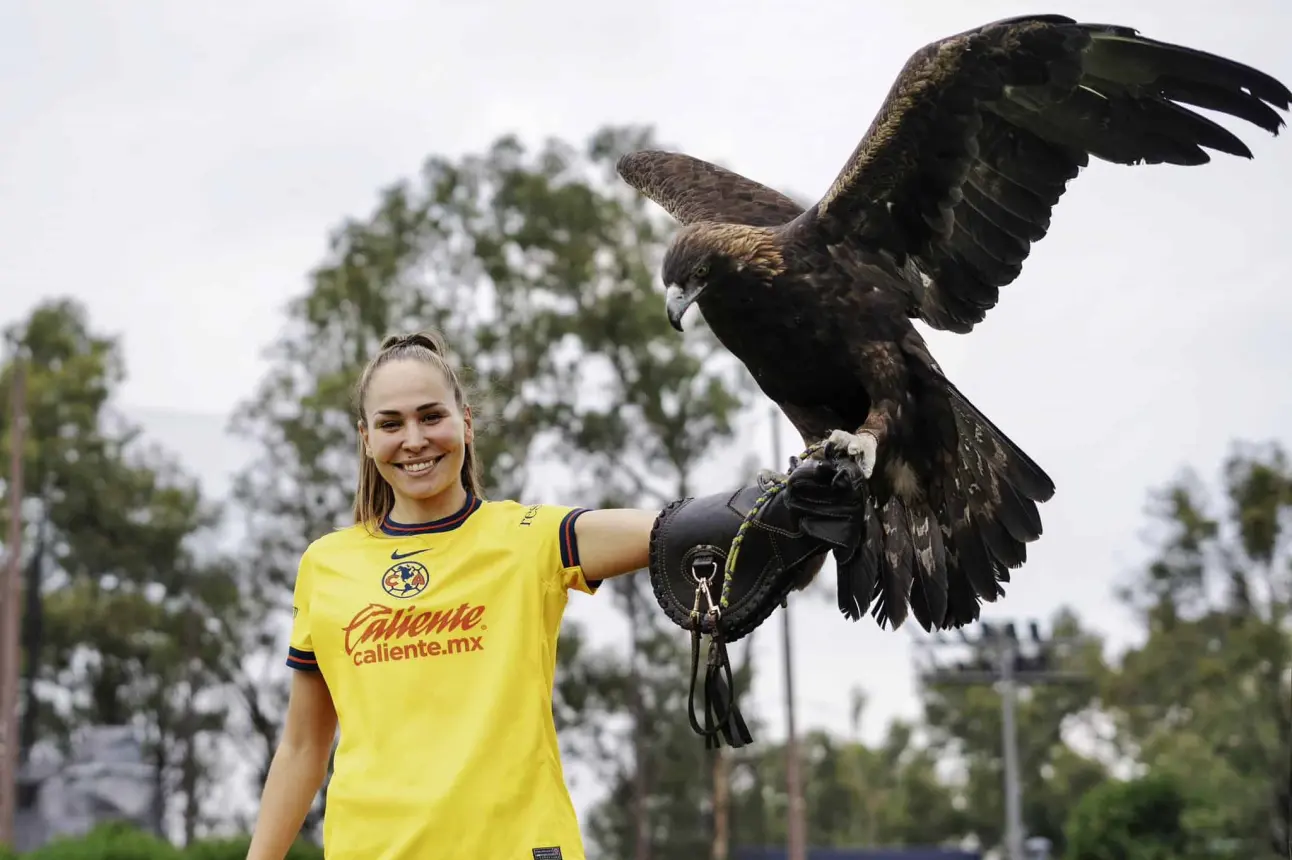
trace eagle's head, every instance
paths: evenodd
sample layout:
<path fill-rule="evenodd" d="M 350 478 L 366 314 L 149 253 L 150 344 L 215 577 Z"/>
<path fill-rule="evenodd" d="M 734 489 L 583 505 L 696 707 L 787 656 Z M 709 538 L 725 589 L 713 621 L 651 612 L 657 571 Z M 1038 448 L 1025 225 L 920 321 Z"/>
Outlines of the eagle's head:
<path fill-rule="evenodd" d="M 684 227 L 676 234 L 665 255 L 662 267 L 662 278 L 666 288 L 666 310 L 671 326 L 682 332 L 682 319 L 686 311 L 707 291 L 751 277 L 768 281 L 782 270 L 782 258 L 772 233 L 766 229 L 734 224 L 696 223 Z"/>

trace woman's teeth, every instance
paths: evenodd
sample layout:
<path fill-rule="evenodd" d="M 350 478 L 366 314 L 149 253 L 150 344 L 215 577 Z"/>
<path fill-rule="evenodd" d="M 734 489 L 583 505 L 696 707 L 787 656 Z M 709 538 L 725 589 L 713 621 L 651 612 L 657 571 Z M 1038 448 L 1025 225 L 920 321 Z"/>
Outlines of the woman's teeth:
<path fill-rule="evenodd" d="M 439 458 L 434 460 L 418 463 L 412 463 L 400 464 L 401 468 L 408 473 L 413 474 L 418 474 L 424 472 L 432 467 L 437 463 Z"/>

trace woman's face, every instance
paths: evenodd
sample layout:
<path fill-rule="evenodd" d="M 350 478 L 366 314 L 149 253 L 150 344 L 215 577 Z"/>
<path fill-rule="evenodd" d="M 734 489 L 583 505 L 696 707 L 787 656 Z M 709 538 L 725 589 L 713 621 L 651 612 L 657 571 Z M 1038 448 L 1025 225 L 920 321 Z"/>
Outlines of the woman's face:
<path fill-rule="evenodd" d="M 370 456 L 374 459 L 378 471 L 393 489 L 396 497 L 419 502 L 435 497 L 459 485 L 466 445 L 473 439 L 470 412 L 459 409 L 450 383 L 439 368 L 418 360 L 404 359 L 389 362 L 380 367 L 370 379 L 364 405 L 367 423 L 361 430 Z"/>

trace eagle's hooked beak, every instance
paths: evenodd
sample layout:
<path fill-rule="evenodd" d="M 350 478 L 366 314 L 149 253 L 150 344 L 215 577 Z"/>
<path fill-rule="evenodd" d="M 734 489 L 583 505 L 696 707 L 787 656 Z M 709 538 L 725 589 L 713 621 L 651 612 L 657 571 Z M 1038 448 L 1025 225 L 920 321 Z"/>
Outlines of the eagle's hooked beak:
<path fill-rule="evenodd" d="M 666 292 L 666 308 L 668 319 L 673 328 L 679 332 L 683 331 L 682 319 L 686 311 L 699 296 L 705 287 L 704 283 L 693 280 L 688 282 L 686 288 L 673 284 L 668 286 Z"/>

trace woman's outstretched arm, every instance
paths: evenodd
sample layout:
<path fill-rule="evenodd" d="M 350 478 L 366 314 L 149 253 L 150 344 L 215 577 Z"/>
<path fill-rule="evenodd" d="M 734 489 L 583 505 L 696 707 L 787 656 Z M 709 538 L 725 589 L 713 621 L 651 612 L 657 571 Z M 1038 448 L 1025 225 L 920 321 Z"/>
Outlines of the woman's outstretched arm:
<path fill-rule="evenodd" d="M 607 579 L 645 568 L 649 560 L 649 540 L 652 527 L 660 512 L 656 510 L 619 508 L 613 509 L 591 510 L 581 515 L 575 523 L 575 533 L 578 544 L 580 561 L 586 580 L 593 581 Z"/>

